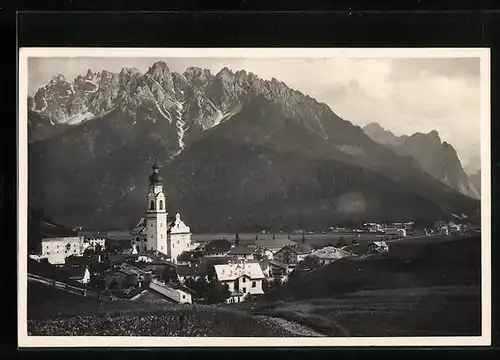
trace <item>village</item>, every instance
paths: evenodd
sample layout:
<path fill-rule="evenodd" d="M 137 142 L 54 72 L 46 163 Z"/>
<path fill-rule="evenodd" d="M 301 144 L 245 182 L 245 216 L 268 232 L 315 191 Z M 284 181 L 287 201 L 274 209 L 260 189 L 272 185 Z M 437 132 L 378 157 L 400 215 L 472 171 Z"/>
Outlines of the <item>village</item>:
<path fill-rule="evenodd" d="M 190 227 L 184 223 L 179 212 L 172 218 L 167 211 L 167 202 L 163 189 L 159 166 L 155 161 L 149 180 L 149 191 L 144 215 L 126 237 L 114 238 L 112 232 L 94 231 L 79 231 L 76 236 L 47 237 L 41 239 L 39 252 L 29 254 L 28 280 L 53 286 L 83 296 L 94 297 L 103 301 L 128 300 L 133 301 L 149 293 L 171 302 L 181 304 L 204 303 L 239 303 L 260 296 L 269 290 L 280 286 L 296 273 L 313 271 L 343 258 L 390 252 L 392 242 L 407 238 L 428 236 L 434 234 L 449 236 L 463 235 L 468 231 L 467 224 L 441 221 L 435 223 L 434 229 L 416 229 L 414 221 L 388 224 L 366 223 L 358 229 L 331 229 L 331 240 L 321 245 L 308 243 L 305 231 L 299 231 L 300 240 L 292 240 L 290 234 L 281 233 L 244 239 L 237 233 L 229 238 L 223 237 L 194 242 Z"/>

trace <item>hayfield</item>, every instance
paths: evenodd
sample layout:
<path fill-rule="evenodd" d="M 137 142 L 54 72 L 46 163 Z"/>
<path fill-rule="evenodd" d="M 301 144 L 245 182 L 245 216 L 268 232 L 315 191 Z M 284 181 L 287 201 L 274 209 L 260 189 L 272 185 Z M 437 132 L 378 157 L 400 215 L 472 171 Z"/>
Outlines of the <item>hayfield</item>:
<path fill-rule="evenodd" d="M 29 283 L 28 292 L 28 331 L 31 336 L 192 336 L 208 337 L 215 336 L 235 337 L 268 336 L 281 337 L 299 336 L 300 332 L 289 330 L 272 319 L 261 316 L 254 316 L 241 312 L 237 312 L 216 306 L 184 305 L 173 304 L 151 296 L 144 296 L 143 301 L 118 301 L 110 303 L 100 302 L 67 293 L 35 283 Z"/>
<path fill-rule="evenodd" d="M 278 291 L 266 295 L 255 304 L 240 304 L 240 308 L 252 313 L 278 317 L 299 323 L 330 336 L 443 336 L 480 335 L 481 321 L 481 242 L 479 237 L 462 237 L 458 238 L 440 238 L 410 239 L 391 242 L 389 253 L 371 256 L 341 259 L 332 264 L 293 278 Z"/>
<path fill-rule="evenodd" d="M 481 309 L 480 298 L 480 289 L 476 287 L 455 287 L 433 288 L 422 288 L 379 290 L 371 290 L 330 298 L 311 299 L 283 304 L 278 303 L 265 307 L 253 309 L 253 313 L 277 317 L 300 323 L 326 335 L 338 337 L 369 336 L 465 336 L 480 335 L 481 328 L 480 313 Z"/>

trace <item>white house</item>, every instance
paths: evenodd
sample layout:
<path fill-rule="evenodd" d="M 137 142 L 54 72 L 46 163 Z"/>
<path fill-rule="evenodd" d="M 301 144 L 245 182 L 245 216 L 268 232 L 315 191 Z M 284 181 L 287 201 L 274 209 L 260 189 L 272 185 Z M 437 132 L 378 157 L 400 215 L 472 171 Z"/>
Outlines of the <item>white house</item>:
<path fill-rule="evenodd" d="M 80 231 L 77 236 L 82 236 L 84 240 L 84 245 L 83 243 L 84 249 L 85 249 L 89 247 L 95 248 L 98 244 L 101 248 L 101 249 L 105 249 L 107 234 L 103 232 L 95 231 L 97 232 L 89 231 Z"/>
<path fill-rule="evenodd" d="M 41 258 L 47 258 L 49 262 L 54 265 L 64 265 L 66 257 L 73 255 L 79 256 L 83 254 L 84 248 L 84 241 L 83 237 L 75 236 L 77 237 L 68 237 L 46 238 L 42 238 L 41 243 Z"/>
<path fill-rule="evenodd" d="M 248 294 L 257 295 L 263 294 L 262 281 L 265 277 L 260 264 L 256 262 L 249 263 L 241 262 L 243 263 L 232 264 L 214 265 L 215 272 L 218 280 L 221 284 L 227 285 L 232 296 L 225 301 L 229 303 L 245 301 L 243 300 Z"/>
<path fill-rule="evenodd" d="M 178 212 L 173 220 L 168 218 L 166 199 L 164 192 L 163 194 L 162 178 L 159 174 L 159 166 L 156 160 L 153 166 L 153 172 L 149 177 L 149 192 L 147 198 L 147 209 L 144 215 L 130 233 L 132 240 L 131 244 L 134 252 L 144 252 L 150 250 L 154 250 L 166 254 L 172 263 L 176 263 L 178 257 L 182 252 L 190 250 L 194 246 L 191 242 L 191 232 L 189 227 L 181 219 Z"/>
<path fill-rule="evenodd" d="M 369 250 L 372 252 L 377 252 L 382 253 L 387 252 L 389 251 L 389 247 L 387 243 L 384 241 L 376 241 L 369 244 Z"/>
<path fill-rule="evenodd" d="M 344 257 L 353 256 L 353 254 L 345 250 L 333 247 L 334 246 L 328 246 L 312 253 L 311 252 L 311 256 L 317 257 L 321 265 L 327 265 L 336 261 Z"/>

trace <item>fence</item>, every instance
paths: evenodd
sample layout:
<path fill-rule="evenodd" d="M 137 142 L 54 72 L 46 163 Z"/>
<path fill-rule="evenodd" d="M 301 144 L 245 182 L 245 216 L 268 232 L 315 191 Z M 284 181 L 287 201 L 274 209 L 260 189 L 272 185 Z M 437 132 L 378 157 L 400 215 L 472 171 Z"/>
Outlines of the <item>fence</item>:
<path fill-rule="evenodd" d="M 88 290 L 82 287 L 73 286 L 63 282 L 47 278 L 38 275 L 32 274 L 28 274 L 28 281 L 33 281 L 45 284 L 64 291 L 72 293 L 77 295 L 98 298 L 98 293 L 94 291 Z"/>

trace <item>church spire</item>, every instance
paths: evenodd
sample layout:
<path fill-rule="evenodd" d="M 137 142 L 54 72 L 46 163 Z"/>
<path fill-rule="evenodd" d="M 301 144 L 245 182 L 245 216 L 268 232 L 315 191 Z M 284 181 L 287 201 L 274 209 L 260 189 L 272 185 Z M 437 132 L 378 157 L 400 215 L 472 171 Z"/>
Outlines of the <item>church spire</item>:
<path fill-rule="evenodd" d="M 159 158 L 155 157 L 155 161 L 152 167 L 153 171 L 153 173 L 149 176 L 150 184 L 151 185 L 160 185 L 162 181 L 162 178 L 158 171 L 160 167 L 159 162 L 158 164 L 158 159 Z"/>

